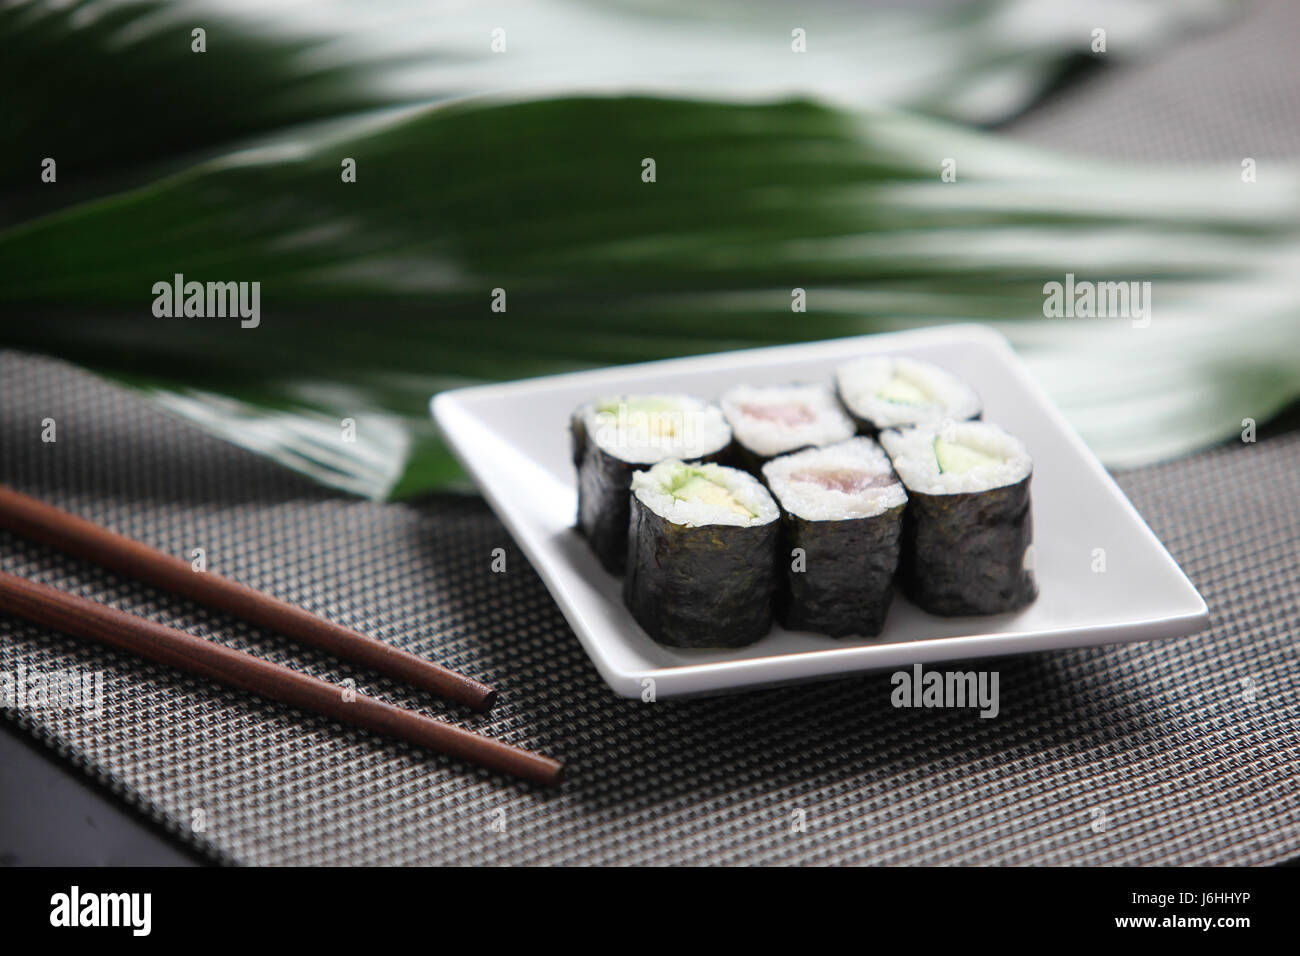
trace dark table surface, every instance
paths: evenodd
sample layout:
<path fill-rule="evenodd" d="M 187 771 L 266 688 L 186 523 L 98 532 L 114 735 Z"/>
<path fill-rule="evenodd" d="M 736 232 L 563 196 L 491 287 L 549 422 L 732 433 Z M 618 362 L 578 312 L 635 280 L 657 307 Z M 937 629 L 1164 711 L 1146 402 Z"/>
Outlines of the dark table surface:
<path fill-rule="evenodd" d="M 8 722 L 0 722 L 0 766 L 5 773 L 0 788 L 0 866 L 182 866 L 202 864 L 203 857 L 174 839 L 77 770 L 52 757 L 44 747 Z"/>

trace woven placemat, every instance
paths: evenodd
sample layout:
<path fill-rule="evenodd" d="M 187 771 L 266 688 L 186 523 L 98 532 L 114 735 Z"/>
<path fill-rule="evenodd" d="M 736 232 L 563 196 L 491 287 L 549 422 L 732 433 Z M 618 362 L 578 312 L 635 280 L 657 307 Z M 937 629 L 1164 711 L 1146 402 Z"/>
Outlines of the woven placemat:
<path fill-rule="evenodd" d="M 1001 708 L 995 720 L 964 710 L 894 710 L 886 674 L 702 700 L 644 703 L 617 698 L 602 683 L 533 570 L 480 499 L 447 495 L 408 504 L 379 505 L 339 496 L 159 413 L 139 396 L 51 360 L 0 352 L 0 480 L 179 556 L 204 547 L 210 568 L 488 681 L 501 689 L 503 701 L 488 718 L 446 709 L 383 678 L 0 532 L 0 567 L 337 681 L 353 677 L 359 688 L 568 760 L 570 781 L 549 794 L 0 615 L 0 670 L 103 672 L 105 701 L 99 716 L 77 709 L 6 710 L 6 715 L 188 842 L 219 860 L 256 864 L 523 863 L 1272 863 L 1300 855 L 1299 663 L 1290 629 L 1299 614 L 1300 438 L 1283 435 L 1120 476 L 1121 484 L 1209 601 L 1212 629 L 1189 639 L 1000 659 Z M 491 572 L 492 551 L 507 548 L 507 573 Z M 46 418 L 55 419 L 57 442 L 41 441 Z"/>
<path fill-rule="evenodd" d="M 1187 35 L 1145 57 L 1133 57 L 1113 30 L 1109 39 L 1117 58 L 1108 62 L 1094 56 L 1094 65 L 1105 67 L 1043 101 L 1005 127 L 1006 134 L 1071 154 L 1150 163 L 1218 165 L 1238 174 L 1243 157 L 1257 160 L 1261 179 L 1292 168 L 1300 150 L 1300 71 L 1295 68 L 1297 38 L 1300 34 L 1300 5 L 1291 0 L 1253 0 L 1236 6 L 1231 16 L 1211 29 Z"/>

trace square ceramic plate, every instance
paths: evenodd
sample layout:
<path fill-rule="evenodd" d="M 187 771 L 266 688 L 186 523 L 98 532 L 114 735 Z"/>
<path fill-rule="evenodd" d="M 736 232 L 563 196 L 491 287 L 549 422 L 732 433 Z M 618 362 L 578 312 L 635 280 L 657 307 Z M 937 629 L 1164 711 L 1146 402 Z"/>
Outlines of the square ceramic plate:
<path fill-rule="evenodd" d="M 1174 637 L 1201 630 L 1208 620 L 1204 601 L 1101 465 L 1030 376 L 1004 338 L 987 327 L 962 325 L 685 358 L 456 390 L 436 395 L 432 411 L 451 447 L 536 568 L 604 679 L 620 696 L 640 696 L 645 678 L 654 678 L 656 696 L 707 693 L 946 660 Z M 862 354 L 901 354 L 936 363 L 971 382 L 985 402 L 985 417 L 1024 440 L 1033 459 L 1032 501 L 1039 599 L 1021 612 L 983 617 L 945 618 L 928 615 L 896 594 L 882 634 L 872 639 L 835 639 L 774 628 L 769 635 L 747 649 L 681 650 L 658 645 L 643 632 L 621 603 L 620 579 L 604 571 L 575 530 L 576 488 L 568 428 L 570 412 L 582 402 L 602 394 L 643 391 L 691 393 L 710 400 L 739 383 L 830 382 L 835 365 Z M 1094 549 L 1104 548 L 1106 571 L 1094 573 Z"/>

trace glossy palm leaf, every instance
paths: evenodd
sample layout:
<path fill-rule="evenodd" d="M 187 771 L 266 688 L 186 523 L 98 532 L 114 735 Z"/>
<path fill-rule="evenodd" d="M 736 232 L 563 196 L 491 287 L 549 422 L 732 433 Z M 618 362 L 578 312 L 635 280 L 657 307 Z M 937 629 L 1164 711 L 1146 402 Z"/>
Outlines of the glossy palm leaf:
<path fill-rule="evenodd" d="M 298 101 L 319 108 L 313 92 L 352 74 L 382 80 L 353 93 L 347 116 L 275 130 L 295 109 L 252 110 L 260 136 L 200 157 L 174 158 L 130 186 L 130 151 L 102 159 L 105 179 L 82 185 L 88 197 L 0 232 L 0 303 L 15 317 L 3 330 L 8 344 L 54 352 L 148 390 L 169 408 L 320 479 L 369 495 L 404 494 L 444 484 L 459 476 L 427 420 L 427 398 L 445 386 L 581 367 L 958 320 L 990 321 L 1008 331 L 1094 447 L 1112 464 L 1138 463 L 1186 451 L 1236 432 L 1243 417 L 1264 418 L 1297 394 L 1295 290 L 1298 195 L 1295 178 L 1278 170 L 1244 184 L 1236 167 L 1174 174 L 1081 163 L 894 110 L 855 110 L 802 100 L 757 104 L 648 97 L 477 98 L 355 112 L 357 104 L 392 96 L 392 61 L 352 54 L 305 79 Z M 1070 272 L 1080 279 L 1152 281 L 1154 317 L 1144 329 L 1125 319 L 1046 319 L 1042 286 Z M 237 319 L 154 317 L 152 286 L 178 273 L 192 279 L 262 282 L 262 325 L 242 330 Z M 807 290 L 808 312 L 791 312 L 793 288 Z M 357 183 L 342 183 L 339 164 L 356 159 Z M 492 289 L 506 290 L 507 312 L 490 311 Z M 342 441 L 343 418 L 355 419 L 357 442 Z M 956 160 L 957 182 L 939 178 L 946 158 Z M 656 163 L 656 182 L 642 181 L 643 159 Z M 481 76 L 482 62 L 469 57 L 463 77 Z M 1023 62 L 1044 62 L 1045 52 L 1026 47 Z M 453 91 L 451 67 L 432 71 Z M 911 105 L 925 105 L 919 81 Z"/>

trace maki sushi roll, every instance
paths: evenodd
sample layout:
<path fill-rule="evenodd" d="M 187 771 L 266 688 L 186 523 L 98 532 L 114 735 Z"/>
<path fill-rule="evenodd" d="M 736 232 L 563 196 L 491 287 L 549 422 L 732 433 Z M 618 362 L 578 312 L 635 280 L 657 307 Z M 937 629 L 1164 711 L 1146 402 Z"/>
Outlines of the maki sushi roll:
<path fill-rule="evenodd" d="M 744 385 L 732 389 L 722 396 L 720 404 L 734 434 L 732 459 L 737 465 L 757 474 L 763 463 L 775 457 L 811 446 L 818 446 L 843 440 L 855 435 L 855 425 L 839 405 L 831 391 L 823 385 L 808 384 L 758 387 Z"/>
<path fill-rule="evenodd" d="M 1030 500 L 1031 459 L 1023 443 L 993 424 L 967 421 L 938 431 L 927 429 L 885 431 L 880 439 L 909 495 L 902 541 L 900 581 L 906 594 L 921 608 L 935 614 L 953 616 L 1009 612 L 1033 602 L 1038 592 L 1031 565 L 1032 524 Z"/>
<path fill-rule="evenodd" d="M 932 364 L 905 358 L 881 357 L 865 357 L 839 367 L 835 374 L 837 394 L 862 434 L 874 436 L 884 429 L 917 426 L 937 427 L 946 421 L 960 422 L 980 418 L 983 405 L 977 393 L 959 378 Z"/>
<path fill-rule="evenodd" d="M 606 397 L 583 404 L 571 415 L 572 455 L 578 474 L 578 528 L 607 571 L 621 573 L 626 559 L 630 484 L 634 472 L 665 459 L 697 461 L 723 458 L 731 442 L 731 431 L 718 407 L 687 395 L 651 394 Z"/>
<path fill-rule="evenodd" d="M 870 438 L 856 438 L 780 457 L 762 466 L 763 477 L 782 510 L 783 534 L 779 561 L 781 585 L 776 598 L 776 617 L 786 629 L 823 632 L 837 638 L 853 634 L 873 636 L 880 632 L 892 597 L 892 585 L 899 558 L 906 494 L 883 450 Z"/>
<path fill-rule="evenodd" d="M 624 601 L 636 620 L 655 641 L 677 647 L 737 647 L 755 642 L 770 630 L 776 575 L 775 559 L 780 511 L 769 493 L 757 479 L 741 470 L 717 465 L 665 461 L 633 475 Z"/>

